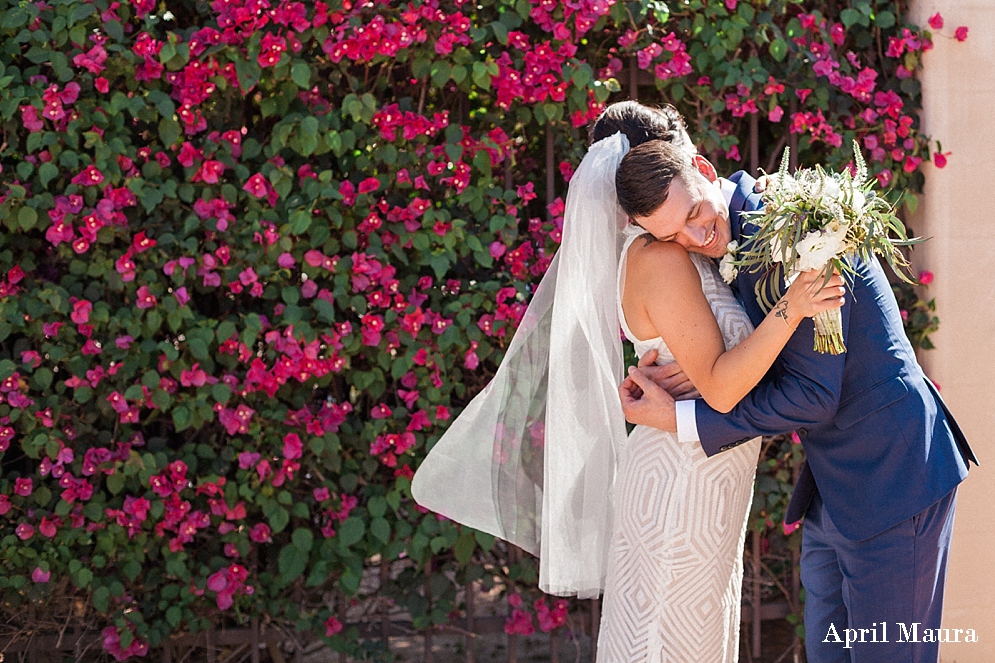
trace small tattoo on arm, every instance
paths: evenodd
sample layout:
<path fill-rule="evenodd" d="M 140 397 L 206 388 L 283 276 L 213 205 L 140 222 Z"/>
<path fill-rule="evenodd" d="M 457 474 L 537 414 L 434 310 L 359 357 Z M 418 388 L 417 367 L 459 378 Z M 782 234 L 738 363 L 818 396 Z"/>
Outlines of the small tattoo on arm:
<path fill-rule="evenodd" d="M 774 311 L 775 316 L 781 318 L 784 322 L 784 323 L 790 327 L 790 323 L 788 321 L 788 315 L 787 313 L 788 305 L 787 301 L 782 301 L 775 306 Z"/>

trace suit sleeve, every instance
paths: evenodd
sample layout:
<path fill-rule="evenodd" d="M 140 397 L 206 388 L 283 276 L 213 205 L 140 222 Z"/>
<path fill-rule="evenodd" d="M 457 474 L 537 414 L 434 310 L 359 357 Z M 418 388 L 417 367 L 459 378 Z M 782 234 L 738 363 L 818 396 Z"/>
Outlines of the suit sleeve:
<path fill-rule="evenodd" d="M 717 412 L 700 399 L 696 401 L 695 417 L 701 445 L 707 457 L 731 448 L 760 435 L 776 435 L 819 424 L 833 418 L 840 402 L 845 355 L 820 354 L 814 350 L 814 322 L 807 317 L 799 326 L 781 353 L 770 374 L 727 414 Z M 848 339 L 849 323 L 853 297 L 848 293 L 842 312 L 843 339 Z M 741 278 L 741 290 L 746 300 L 747 294 L 743 287 L 748 287 L 750 292 L 760 278 L 759 274 L 751 273 Z M 745 304 L 756 315 L 760 309 L 754 300 Z"/>

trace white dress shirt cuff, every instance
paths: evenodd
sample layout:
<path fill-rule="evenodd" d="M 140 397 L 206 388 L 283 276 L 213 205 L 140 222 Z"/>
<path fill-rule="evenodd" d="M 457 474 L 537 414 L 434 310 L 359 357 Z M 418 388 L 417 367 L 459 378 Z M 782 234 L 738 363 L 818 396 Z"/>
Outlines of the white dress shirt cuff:
<path fill-rule="evenodd" d="M 678 441 L 682 443 L 687 442 L 696 442 L 700 441 L 696 423 L 695 405 L 696 400 L 676 401 L 676 409 L 677 431 Z"/>

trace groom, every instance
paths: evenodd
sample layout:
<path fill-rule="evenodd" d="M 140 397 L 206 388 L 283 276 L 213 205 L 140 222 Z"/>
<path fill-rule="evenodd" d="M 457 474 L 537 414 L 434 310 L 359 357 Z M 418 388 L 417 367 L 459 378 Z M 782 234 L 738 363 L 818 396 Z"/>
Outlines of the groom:
<path fill-rule="evenodd" d="M 619 392 L 628 421 L 677 433 L 681 442 L 698 441 L 709 457 L 759 436 L 798 431 L 809 459 L 796 486 L 785 521 L 804 519 L 801 580 L 805 588 L 806 647 L 809 663 L 937 662 L 937 643 L 908 643 L 896 633 L 899 623 L 922 630 L 940 628 L 943 590 L 958 485 L 976 459 L 958 427 L 919 365 L 904 332 L 898 306 L 880 264 L 853 259 L 852 287 L 841 315 L 847 353 L 835 356 L 814 352 L 812 319 L 804 320 L 763 382 L 727 414 L 718 413 L 701 400 L 676 402 L 654 379 L 665 384 L 676 369 L 665 367 L 632 368 Z M 763 207 L 753 179 L 743 171 L 721 180 L 707 160 L 663 139 L 635 145 L 622 161 L 616 177 L 618 200 L 628 215 L 655 236 L 716 259 L 723 256 L 729 239 L 746 244 L 755 229 L 741 213 Z M 741 269 L 733 284 L 755 325 L 765 318 L 754 289 L 764 275 Z M 858 643 L 845 643 L 845 629 L 856 629 Z M 889 642 L 881 642 L 881 622 L 890 624 Z M 680 161 L 690 161 L 694 171 L 686 181 Z"/>

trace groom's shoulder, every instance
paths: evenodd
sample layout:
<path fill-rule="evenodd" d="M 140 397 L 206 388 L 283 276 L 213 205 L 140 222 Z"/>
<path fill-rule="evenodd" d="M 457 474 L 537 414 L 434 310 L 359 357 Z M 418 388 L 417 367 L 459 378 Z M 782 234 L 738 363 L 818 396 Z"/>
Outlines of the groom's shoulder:
<path fill-rule="evenodd" d="M 744 170 L 741 170 L 734 173 L 726 179 L 735 184 L 736 188 L 733 194 L 730 207 L 735 211 L 755 211 L 763 206 L 762 195 L 753 191 L 757 180 Z"/>

